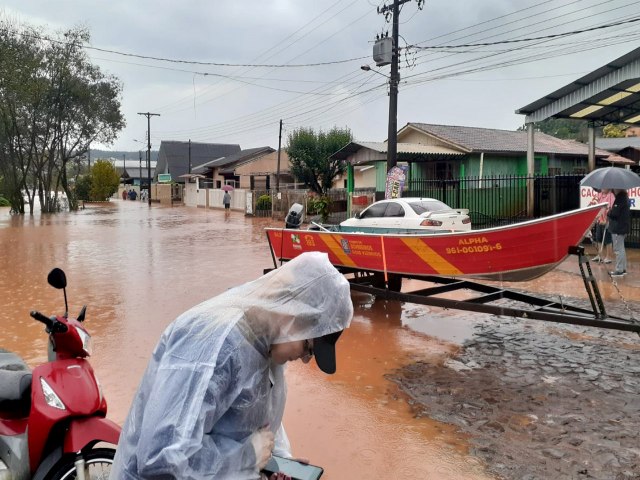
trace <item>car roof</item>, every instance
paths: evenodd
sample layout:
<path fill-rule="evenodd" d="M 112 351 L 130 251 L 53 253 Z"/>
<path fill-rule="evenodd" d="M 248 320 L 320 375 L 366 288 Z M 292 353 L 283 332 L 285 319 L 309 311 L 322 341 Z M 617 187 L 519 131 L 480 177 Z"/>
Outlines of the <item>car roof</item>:
<path fill-rule="evenodd" d="M 403 201 L 409 203 L 424 201 L 440 201 L 438 200 L 433 198 L 419 197 L 399 197 L 401 198 L 388 199 L 378 200 L 381 201 Z"/>

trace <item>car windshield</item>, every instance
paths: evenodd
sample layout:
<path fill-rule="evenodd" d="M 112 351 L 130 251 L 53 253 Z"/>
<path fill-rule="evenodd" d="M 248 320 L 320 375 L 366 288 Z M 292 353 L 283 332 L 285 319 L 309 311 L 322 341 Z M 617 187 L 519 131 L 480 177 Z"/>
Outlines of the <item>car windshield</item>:
<path fill-rule="evenodd" d="M 410 202 L 409 204 L 414 211 L 419 215 L 426 212 L 434 212 L 439 211 L 452 210 L 449 206 L 442 202 L 437 200 L 422 200 L 418 201 Z"/>

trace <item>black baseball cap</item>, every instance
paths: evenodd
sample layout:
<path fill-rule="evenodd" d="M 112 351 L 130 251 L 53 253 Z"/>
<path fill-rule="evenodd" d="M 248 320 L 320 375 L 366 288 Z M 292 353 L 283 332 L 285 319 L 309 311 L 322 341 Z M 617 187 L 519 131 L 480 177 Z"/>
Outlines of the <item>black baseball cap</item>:
<path fill-rule="evenodd" d="M 335 345 L 343 330 L 318 337 L 313 339 L 313 353 L 318 367 L 324 372 L 328 374 L 332 374 L 336 372 L 336 364 Z"/>

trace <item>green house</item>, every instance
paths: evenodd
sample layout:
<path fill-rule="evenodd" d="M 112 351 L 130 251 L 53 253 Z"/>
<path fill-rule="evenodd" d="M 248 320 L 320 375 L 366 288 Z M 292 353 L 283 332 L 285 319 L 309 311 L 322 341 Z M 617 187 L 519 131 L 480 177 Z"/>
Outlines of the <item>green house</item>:
<path fill-rule="evenodd" d="M 399 164 L 409 165 L 408 177 L 415 180 L 458 179 L 470 177 L 492 177 L 506 175 L 527 175 L 527 132 L 472 127 L 439 125 L 419 123 L 409 123 L 398 132 L 397 160 Z M 559 139 L 541 132 L 535 132 L 535 173 L 542 175 L 587 174 L 588 154 L 587 145 L 575 141 Z M 353 141 L 331 156 L 349 163 L 350 180 L 354 188 L 375 188 L 377 192 L 384 190 L 387 169 L 386 160 L 387 142 L 357 142 Z M 596 158 L 601 161 L 610 156 L 610 152 L 596 149 Z"/>

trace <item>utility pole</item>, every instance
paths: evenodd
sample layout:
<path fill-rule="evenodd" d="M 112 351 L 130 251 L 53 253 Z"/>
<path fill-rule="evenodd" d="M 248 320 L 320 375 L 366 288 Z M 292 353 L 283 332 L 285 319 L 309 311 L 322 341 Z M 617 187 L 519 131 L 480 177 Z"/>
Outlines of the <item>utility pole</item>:
<path fill-rule="evenodd" d="M 144 113 L 138 112 L 139 115 L 143 115 L 147 117 L 148 123 L 147 138 L 148 142 L 147 157 L 148 181 L 148 187 L 149 191 L 148 200 L 148 205 L 151 206 L 151 170 L 150 165 L 151 153 L 150 155 L 151 150 L 150 135 L 150 116 L 160 116 L 160 114 L 145 112 Z"/>
<path fill-rule="evenodd" d="M 397 117 L 398 85 L 400 80 L 399 71 L 399 22 L 400 6 L 412 0 L 393 0 L 392 4 L 376 8 L 379 14 L 385 14 L 387 21 L 390 14 L 392 18 L 392 52 L 391 67 L 389 85 L 389 109 L 388 132 L 387 163 L 387 171 L 397 165 Z M 422 8 L 424 0 L 418 0 L 418 8 Z"/>
<path fill-rule="evenodd" d="M 188 153 L 188 173 L 191 174 L 192 165 L 191 158 L 191 141 L 189 138 Z"/>
<path fill-rule="evenodd" d="M 279 192 L 280 174 L 280 165 L 281 151 L 281 147 L 282 129 L 283 123 L 282 119 L 280 119 L 279 126 L 279 141 L 278 145 L 277 162 L 276 184 L 276 192 Z"/>
<path fill-rule="evenodd" d="M 139 183 L 140 195 L 142 192 L 142 178 L 141 169 L 142 157 L 142 153 L 140 149 L 139 152 Z"/>

